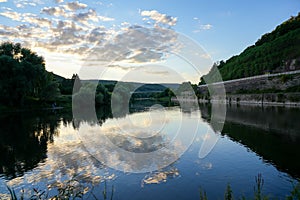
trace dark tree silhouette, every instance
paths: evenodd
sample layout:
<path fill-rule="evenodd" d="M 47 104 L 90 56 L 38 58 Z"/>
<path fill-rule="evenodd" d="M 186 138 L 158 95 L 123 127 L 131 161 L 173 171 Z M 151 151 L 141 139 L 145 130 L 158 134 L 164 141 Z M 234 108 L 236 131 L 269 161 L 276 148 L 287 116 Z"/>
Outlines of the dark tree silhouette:
<path fill-rule="evenodd" d="M 53 82 L 53 77 L 50 73 L 45 70 L 45 63 L 44 58 L 31 51 L 31 50 L 26 48 L 22 48 L 19 43 L 14 44 L 9 42 L 5 42 L 0 45 L 0 103 L 6 105 L 6 106 L 19 107 L 24 105 L 26 100 L 33 100 L 41 102 L 54 100 L 55 96 L 59 94 L 58 85 L 54 80 Z"/>

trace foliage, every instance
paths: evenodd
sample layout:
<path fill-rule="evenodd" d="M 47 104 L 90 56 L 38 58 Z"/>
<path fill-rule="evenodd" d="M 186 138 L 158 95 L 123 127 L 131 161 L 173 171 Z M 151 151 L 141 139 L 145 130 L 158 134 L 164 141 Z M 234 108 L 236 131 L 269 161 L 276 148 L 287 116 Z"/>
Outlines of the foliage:
<path fill-rule="evenodd" d="M 193 97 L 201 98 L 202 97 L 200 92 L 198 88 L 198 85 L 194 84 L 191 84 L 191 82 L 183 82 L 177 89 L 175 92 L 175 95 L 180 97 L 181 96 L 185 96 L 184 92 L 189 94 Z"/>
<path fill-rule="evenodd" d="M 200 200 L 208 200 L 205 190 L 204 192 L 200 187 Z"/>
<path fill-rule="evenodd" d="M 94 187 L 91 189 L 78 181 L 77 179 L 72 178 L 72 179 L 60 184 L 56 187 L 51 189 L 56 189 L 58 194 L 54 195 L 49 195 L 49 191 L 47 190 L 40 190 L 36 188 L 33 188 L 31 192 L 27 198 L 31 200 L 42 200 L 47 199 L 56 200 L 87 199 L 91 199 L 88 197 L 92 196 L 95 200 L 100 200 L 94 193 Z M 19 200 L 17 199 L 23 200 L 25 195 L 23 189 L 19 192 L 21 192 L 19 199 L 16 194 L 15 190 L 7 186 L 7 188 L 10 194 L 10 199 L 13 200 Z M 104 183 L 104 188 L 102 192 L 103 198 L 103 200 L 107 200 L 109 196 L 109 192 L 107 190 L 107 185 L 105 180 Z M 112 185 L 111 193 L 109 199 L 112 200 L 113 198 L 114 190 L 114 186 Z"/>
<path fill-rule="evenodd" d="M 209 73 L 201 78 L 199 84 L 203 84 L 211 82 L 218 82 L 218 75 L 217 71 L 219 71 L 224 81 L 234 79 L 253 76 L 262 74 L 279 72 L 289 70 L 289 67 L 291 60 L 296 59 L 294 67 L 299 68 L 300 66 L 298 65 L 300 57 L 300 12 L 297 17 L 292 17 L 288 20 L 280 25 L 273 31 L 264 35 L 253 45 L 245 49 L 240 55 L 232 57 L 226 61 L 222 61 L 214 64 Z"/>
<path fill-rule="evenodd" d="M 110 102 L 110 95 L 108 90 L 105 86 L 100 83 L 98 83 L 96 90 L 96 105 L 107 104 L 111 103 Z"/>
<path fill-rule="evenodd" d="M 43 191 L 35 188 L 32 189 L 32 196 L 28 199 L 52 199 L 56 200 L 67 199 L 90 199 L 91 195 L 95 200 L 100 199 L 94 193 L 94 187 L 90 188 L 84 185 L 74 178 L 70 179 L 57 187 L 57 194 L 51 197 L 48 190 Z M 268 200 L 266 199 L 270 199 L 262 193 L 262 189 L 264 182 L 261 174 L 257 174 L 259 175 L 255 177 L 256 186 L 254 188 L 254 198 L 252 199 L 258 200 L 263 199 Z M 300 181 L 298 184 L 294 186 L 292 191 L 290 195 L 285 198 L 288 200 L 300 200 Z M 102 191 L 102 195 L 104 200 L 108 199 L 112 200 L 114 195 L 115 190 L 113 184 L 111 189 L 110 196 L 109 194 L 106 181 L 104 181 L 104 187 Z M 13 188 L 7 187 L 10 196 L 12 200 L 19 200 L 17 199 L 24 200 L 24 188 L 20 191 L 21 193 L 19 198 Z M 233 200 L 233 193 L 230 184 L 228 184 L 225 191 L 224 200 Z M 208 200 L 206 192 L 201 187 L 199 191 L 200 200 Z M 247 199 L 243 195 L 240 199 Z"/>
<path fill-rule="evenodd" d="M 254 187 L 254 198 L 255 200 L 259 200 L 268 199 L 267 197 L 262 194 L 262 190 L 264 183 L 264 181 L 261 174 L 257 174 L 259 175 L 255 177 L 256 187 Z"/>
<path fill-rule="evenodd" d="M 78 108 L 86 108 L 90 106 L 90 102 L 91 102 L 94 100 L 96 106 L 98 106 L 111 103 L 110 102 L 110 94 L 109 94 L 107 89 L 100 83 L 99 82 L 97 86 L 95 83 L 91 83 L 87 82 L 82 85 L 77 93 L 74 94 L 73 98 L 74 106 L 76 106 Z"/>
<path fill-rule="evenodd" d="M 224 195 L 224 199 L 227 200 L 233 200 L 233 194 L 232 190 L 230 186 L 230 184 L 228 184 Z"/>
<path fill-rule="evenodd" d="M 174 92 L 169 88 L 167 88 L 162 92 L 151 95 L 154 97 L 152 98 L 158 99 L 164 100 L 163 99 L 170 101 L 173 96 L 175 96 Z"/>
<path fill-rule="evenodd" d="M 175 95 L 179 95 L 183 93 L 183 92 L 192 91 L 194 90 L 192 90 L 192 86 L 191 82 L 183 82 L 178 88 L 175 93 L 177 94 Z"/>
<path fill-rule="evenodd" d="M 117 85 L 117 86 L 114 90 L 112 96 L 112 101 L 114 106 L 120 105 L 121 106 L 127 105 L 129 103 L 130 97 L 131 88 L 130 84 L 120 83 L 122 84 Z"/>
<path fill-rule="evenodd" d="M 5 42 L 0 45 L 0 103 L 8 106 L 15 107 L 19 107 L 23 106 L 26 99 L 28 98 L 35 99 L 41 102 L 49 101 L 53 101 L 58 94 L 59 94 L 58 85 L 53 79 L 53 75 L 45 70 L 45 63 L 43 57 L 37 55 L 37 54 L 26 48 L 22 48 L 19 43 L 13 44 L 14 43 Z"/>
<path fill-rule="evenodd" d="M 80 89 L 82 85 L 79 76 L 77 74 L 73 74 L 71 79 L 66 79 L 62 77 L 59 79 L 62 79 L 58 82 L 60 82 L 59 87 L 60 90 L 62 95 L 72 95 L 73 93 L 77 93 Z"/>
<path fill-rule="evenodd" d="M 264 181 L 261 174 L 259 173 L 255 178 L 256 186 L 255 184 L 254 191 L 254 195 L 253 199 L 256 200 L 266 200 L 270 199 L 268 196 L 264 195 L 262 191 L 263 189 Z M 299 200 L 300 198 L 300 182 L 298 182 L 298 184 L 293 187 L 293 190 L 292 190 L 290 195 L 285 198 L 288 200 Z M 227 184 L 226 190 L 225 191 L 224 200 L 232 200 L 234 199 L 232 190 L 230 184 Z M 205 191 L 201 188 L 200 189 L 200 200 L 206 200 L 208 199 Z M 242 197 L 238 199 L 249 199 L 243 196 Z"/>
<path fill-rule="evenodd" d="M 299 200 L 300 198 L 300 182 L 298 182 L 298 184 L 293 186 L 293 190 L 291 191 L 291 195 L 287 197 L 287 200 Z"/>

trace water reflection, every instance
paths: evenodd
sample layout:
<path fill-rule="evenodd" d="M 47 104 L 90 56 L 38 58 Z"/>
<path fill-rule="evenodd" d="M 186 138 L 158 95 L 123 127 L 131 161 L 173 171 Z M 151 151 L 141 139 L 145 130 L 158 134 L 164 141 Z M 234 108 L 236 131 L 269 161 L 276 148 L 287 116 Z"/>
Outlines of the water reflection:
<path fill-rule="evenodd" d="M 151 173 L 145 176 L 142 183 L 142 186 L 144 186 L 144 184 L 158 184 L 164 182 L 166 182 L 168 178 L 174 178 L 178 176 L 179 176 L 179 170 L 176 168 L 171 168 L 171 169 L 163 171 L 157 171 L 153 173 Z"/>
<path fill-rule="evenodd" d="M 54 137 L 56 137 L 57 143 L 61 138 L 62 134 L 69 130 L 78 129 L 83 124 L 88 124 L 92 126 L 102 125 L 108 118 L 112 118 L 111 110 L 107 107 L 100 107 L 96 112 L 97 117 L 96 119 L 83 113 L 76 115 L 77 119 L 73 119 L 72 110 L 54 111 L 39 111 L 31 112 L 9 113 L 1 113 L 0 118 L 0 176 L 3 176 L 7 179 L 12 179 L 24 175 L 25 172 L 33 169 L 38 166 L 39 163 L 43 163 L 49 154 L 49 146 L 53 145 Z M 132 104 L 130 108 L 130 114 L 139 111 L 144 111 L 157 104 L 159 102 L 150 101 L 146 101 L 142 104 L 139 102 Z M 152 138 L 152 140 L 163 140 L 162 136 L 157 135 Z M 128 146 L 128 150 L 139 151 L 138 148 Z M 125 114 L 117 117 L 125 118 Z M 60 130 L 65 127 L 70 127 L 63 130 Z M 59 148 L 54 150 L 59 152 Z M 76 147 L 77 143 L 72 146 Z M 111 139 L 114 140 L 112 134 Z M 147 141 L 151 143 L 153 141 Z"/>
<path fill-rule="evenodd" d="M 79 136 L 88 151 L 96 158 L 108 166 L 121 171 L 137 173 L 138 172 L 147 172 L 157 170 L 169 165 L 178 159 L 193 141 L 196 131 L 198 123 L 197 122 L 199 112 L 194 113 L 195 117 L 194 119 L 187 117 L 182 117 L 183 114 L 179 108 L 166 108 L 155 106 L 151 106 L 147 112 L 134 113 L 121 118 L 116 118 L 108 120 L 101 126 L 91 126 L 87 124 L 79 128 Z"/>
<path fill-rule="evenodd" d="M 300 152 L 299 146 L 300 142 L 300 125 L 297 120 L 299 116 L 300 108 L 269 107 L 251 106 L 243 106 L 239 107 L 235 106 L 227 106 L 227 112 L 226 119 L 222 133 L 222 135 L 227 135 L 230 139 L 246 146 L 263 158 L 265 161 L 275 165 L 279 170 L 287 172 L 294 177 L 300 178 L 300 160 L 298 159 Z M 209 105 L 200 105 L 201 115 L 203 119 L 209 122 L 211 114 Z"/>
<path fill-rule="evenodd" d="M 175 107 L 171 108 L 155 106 L 159 103 L 151 101 L 144 104 L 137 102 L 132 103 L 129 112 L 114 118 L 107 107 L 100 108 L 97 112 L 97 118 L 80 115 L 74 120 L 71 111 L 42 112 L 9 114 L 1 114 L 0 139 L 0 166 L 1 182 L 4 183 L 6 178 L 8 185 L 13 185 L 15 189 L 20 189 L 25 186 L 30 187 L 37 185 L 40 189 L 45 188 L 53 188 L 74 177 L 84 184 L 92 186 L 106 180 L 115 180 L 114 184 L 119 184 L 117 196 L 136 192 L 140 192 L 140 197 L 144 197 L 142 192 L 147 191 L 152 195 L 154 186 L 157 193 L 175 186 L 176 190 L 185 193 L 188 189 L 197 193 L 199 185 L 208 183 L 213 185 L 211 190 L 214 191 L 216 183 L 222 193 L 224 187 L 213 179 L 228 182 L 228 176 L 236 176 L 237 183 L 244 176 L 244 184 L 255 176 L 258 169 L 268 163 L 296 178 L 300 177 L 299 171 L 300 165 L 299 156 L 300 132 L 300 124 L 296 123 L 300 110 L 275 107 L 228 107 L 226 120 L 221 134 L 216 134 L 211 120 L 211 109 L 209 105 L 200 105 L 202 120 L 198 123 L 201 114 L 187 107 L 183 108 Z M 148 173 L 139 174 L 121 173 L 107 166 L 121 167 L 124 171 L 141 170 L 160 159 L 166 161 L 177 160 L 167 167 Z M 163 149 L 167 151 L 162 155 L 146 157 L 148 162 L 139 162 L 136 156 L 127 156 L 127 162 L 122 154 L 117 154 L 106 146 L 105 142 L 109 142 L 126 152 L 131 152 L 143 157 L 148 153 Z M 214 135 L 225 146 L 217 145 L 207 157 L 203 158 L 197 154 L 201 145 L 208 141 L 215 141 Z M 197 137 L 193 144 L 182 157 L 179 151 L 184 147 L 185 138 L 192 137 L 195 121 L 198 126 Z M 172 139 L 177 136 L 178 127 L 185 131 L 179 140 L 170 149 L 166 148 Z M 235 165 L 242 171 L 238 173 L 232 170 L 232 174 L 226 175 Z M 236 161 L 242 160 L 242 158 L 247 158 L 249 162 L 246 166 Z M 0 187 L 0 192 L 8 192 L 3 183 Z M 242 157 L 235 156 L 223 158 L 231 152 Z M 256 162 L 256 158 L 263 158 L 264 162 Z M 244 146 L 252 151 L 243 152 Z M 159 190 L 156 185 L 158 183 L 163 189 Z M 139 185 L 132 189 L 136 181 Z M 281 185 L 286 183 L 280 179 L 275 179 L 281 181 Z M 252 157 L 254 151 L 258 156 Z M 186 194 L 191 200 L 195 198 Z M 129 192 L 121 188 L 128 188 Z M 85 134 L 80 134 L 81 129 Z M 220 119 L 216 115 L 214 119 Z M 165 182 L 172 184 L 160 184 Z M 141 190 L 141 184 L 145 187 Z M 169 192 L 168 197 L 173 196 Z"/>
<path fill-rule="evenodd" d="M 7 178 L 11 179 L 23 175 L 25 172 L 34 168 L 41 162 L 45 160 L 47 156 L 47 144 L 53 142 L 53 137 L 59 134 L 57 128 L 60 122 L 60 116 L 53 114 L 50 115 L 41 113 L 19 113 L 15 114 L 1 114 L 0 119 L 0 174 L 3 174 Z M 63 122 L 71 121 L 71 118 L 66 118 L 65 116 Z"/>

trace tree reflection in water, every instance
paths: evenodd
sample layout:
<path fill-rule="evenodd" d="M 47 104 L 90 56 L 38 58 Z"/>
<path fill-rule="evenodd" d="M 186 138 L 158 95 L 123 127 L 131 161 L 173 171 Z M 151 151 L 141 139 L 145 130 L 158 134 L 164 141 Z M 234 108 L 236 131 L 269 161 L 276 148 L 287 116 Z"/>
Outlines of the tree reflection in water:
<path fill-rule="evenodd" d="M 9 179 L 21 176 L 27 171 L 32 169 L 37 166 L 39 162 L 43 162 L 47 156 L 47 144 L 53 142 L 53 136 L 58 135 L 57 128 L 60 122 L 59 117 L 53 114 L 45 113 L 23 113 L 22 112 L 15 114 L 9 114 L 1 115 L 0 118 L 0 174 L 4 174 Z M 71 119 L 64 119 L 70 121 L 70 120 Z"/>

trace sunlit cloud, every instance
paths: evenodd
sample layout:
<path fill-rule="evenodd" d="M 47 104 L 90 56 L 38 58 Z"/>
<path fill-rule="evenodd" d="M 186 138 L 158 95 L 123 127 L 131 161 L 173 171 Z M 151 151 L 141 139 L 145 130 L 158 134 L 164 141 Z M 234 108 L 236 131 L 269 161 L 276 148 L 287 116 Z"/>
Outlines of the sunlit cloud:
<path fill-rule="evenodd" d="M 211 59 L 211 55 L 207 53 L 203 53 L 205 54 L 201 54 L 200 57 L 206 59 Z"/>
<path fill-rule="evenodd" d="M 122 69 L 120 70 L 128 71 L 136 68 L 137 67 L 129 66 L 131 67 L 119 65 L 108 65 L 109 68 Z"/>
<path fill-rule="evenodd" d="M 48 145 L 47 150 L 47 158 L 44 163 L 35 168 L 32 173 L 25 173 L 23 177 L 18 177 L 7 182 L 8 185 L 21 188 L 29 184 L 35 184 L 38 182 L 42 182 L 46 183 L 46 187 L 50 189 L 60 185 L 64 182 L 65 178 L 69 177 L 66 179 L 71 180 L 75 178 L 79 179 L 83 182 L 92 186 L 97 184 L 105 180 L 112 180 L 116 178 L 116 174 L 109 172 L 105 166 L 94 158 L 88 153 L 78 137 L 78 135 L 74 129 L 70 130 L 70 123 L 65 128 L 62 124 L 59 128 L 60 136 L 55 138 L 55 142 Z M 78 162 L 78 158 L 80 158 L 81 162 Z"/>
<path fill-rule="evenodd" d="M 71 11 L 75 11 L 80 9 L 84 9 L 88 7 L 88 5 L 86 4 L 80 3 L 77 1 L 73 2 L 71 2 L 67 3 L 64 7 L 68 10 Z"/>
<path fill-rule="evenodd" d="M 147 11 L 149 10 L 145 10 L 140 12 L 141 16 L 148 17 L 153 20 L 156 22 L 154 23 L 158 23 L 165 24 L 171 26 L 175 26 L 177 22 L 177 18 L 175 17 L 169 16 L 165 14 L 162 14 L 155 10 Z M 144 20 L 147 20 L 147 18 L 144 18 Z"/>
<path fill-rule="evenodd" d="M 118 24 L 106 23 L 116 20 L 108 16 L 101 15 L 95 10 L 91 8 L 86 4 L 79 1 L 67 2 L 60 0 L 56 0 L 57 6 L 42 6 L 39 13 L 27 13 L 17 12 L 10 8 L 2 8 L 0 15 L 16 22 L 16 26 L 0 26 L 0 38 L 4 40 L 15 41 L 21 41 L 22 45 L 33 49 L 37 49 L 49 58 L 46 65 L 50 65 L 57 62 L 44 54 L 51 53 L 62 53 L 71 56 L 72 60 L 83 61 L 88 57 L 93 55 L 96 60 L 94 63 L 90 62 L 84 62 L 93 66 L 99 65 L 119 71 L 127 71 L 137 67 L 137 64 L 163 61 L 167 58 L 169 53 L 174 51 L 178 48 L 177 39 L 177 33 L 168 27 L 176 25 L 177 18 L 162 14 L 155 10 L 149 11 L 141 11 L 139 15 L 155 22 L 147 26 L 132 25 L 128 22 L 124 21 Z M 28 5 L 28 0 L 19 0 L 14 2 L 16 4 Z M 149 71 L 144 73 L 154 73 L 166 76 L 167 72 L 160 71 L 156 72 Z M 39 0 L 34 0 L 33 3 L 37 4 L 41 4 Z M 70 58 L 64 62 L 69 63 Z"/>
<path fill-rule="evenodd" d="M 31 24 L 35 26 L 48 27 L 52 26 L 51 25 L 51 21 L 49 19 L 37 17 L 37 15 L 30 13 L 20 13 L 12 11 L 1 12 L 0 15 L 1 15 L 10 19 L 14 21 L 18 21 Z"/>
<path fill-rule="evenodd" d="M 128 22 L 123 22 L 122 21 L 121 26 L 130 26 L 130 23 Z"/>
<path fill-rule="evenodd" d="M 9 18 L 15 21 L 21 21 L 22 17 L 23 16 L 19 13 L 11 11 L 8 11 L 0 13 L 0 15 L 1 15 L 5 17 Z"/>
<path fill-rule="evenodd" d="M 66 13 L 65 9 L 64 9 L 60 7 L 45 7 L 40 11 L 43 13 L 47 14 L 51 16 L 54 16 L 58 17 L 60 16 L 64 17 L 68 17 L 67 13 Z"/>
<path fill-rule="evenodd" d="M 149 70 L 145 71 L 146 73 L 151 74 L 165 76 L 169 75 L 171 73 L 169 71 L 165 70 L 161 71 L 163 70 L 158 71 Z"/>
<path fill-rule="evenodd" d="M 103 61 L 110 62 L 114 61 L 119 62 L 121 61 L 129 63 L 140 63 L 161 61 L 161 60 L 165 59 L 166 54 L 176 48 L 176 44 L 177 36 L 176 32 L 170 29 L 166 29 L 158 27 L 150 28 L 139 26 L 130 26 L 104 43 L 98 46 L 94 47 L 93 52 L 94 57 L 98 59 L 98 61 Z"/>
<path fill-rule="evenodd" d="M 7 2 L 7 0 L 0 0 L 0 3 L 5 2 Z"/>
<path fill-rule="evenodd" d="M 205 30 L 209 30 L 213 28 L 213 25 L 209 24 L 202 24 L 201 20 L 197 17 L 194 17 L 193 20 L 195 20 L 197 22 L 196 29 L 192 32 L 194 33 L 198 33 Z"/>
<path fill-rule="evenodd" d="M 103 16 L 98 16 L 98 19 L 101 21 L 113 21 L 116 19 L 112 18 Z"/>
<path fill-rule="evenodd" d="M 32 24 L 36 26 L 45 27 L 51 27 L 52 22 L 49 19 L 36 17 L 25 16 L 22 21 L 25 22 Z"/>
<path fill-rule="evenodd" d="M 213 26 L 210 24 L 204 24 L 206 25 L 201 25 L 201 27 L 199 27 L 203 30 L 210 30 Z"/>
<path fill-rule="evenodd" d="M 163 182 L 167 182 L 168 177 L 169 178 L 173 178 L 179 176 L 179 170 L 176 168 L 171 168 L 173 169 L 163 171 L 159 171 L 145 176 L 143 180 L 142 187 L 145 184 L 158 184 Z"/>
<path fill-rule="evenodd" d="M 3 10 L 12 11 L 12 9 L 8 7 L 2 7 Z M 0 3 L 1 3 L 1 2 L 0 1 Z"/>
<path fill-rule="evenodd" d="M 113 18 L 107 17 L 98 15 L 96 11 L 92 9 L 87 10 L 89 11 L 78 13 L 76 13 L 72 15 L 72 20 L 73 20 L 80 23 L 85 25 L 91 28 L 92 28 L 96 27 L 92 24 L 101 21 L 112 21 L 115 19 Z"/>
<path fill-rule="evenodd" d="M 43 1 L 39 0 L 14 0 L 14 2 L 15 6 L 19 8 L 23 8 L 27 6 L 35 7 L 35 6 L 43 4 Z"/>

